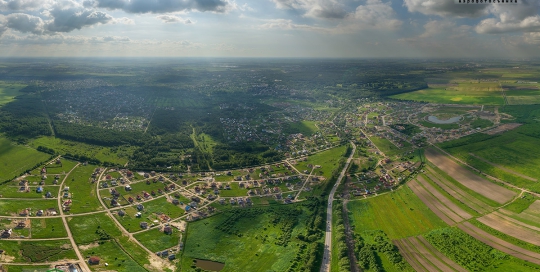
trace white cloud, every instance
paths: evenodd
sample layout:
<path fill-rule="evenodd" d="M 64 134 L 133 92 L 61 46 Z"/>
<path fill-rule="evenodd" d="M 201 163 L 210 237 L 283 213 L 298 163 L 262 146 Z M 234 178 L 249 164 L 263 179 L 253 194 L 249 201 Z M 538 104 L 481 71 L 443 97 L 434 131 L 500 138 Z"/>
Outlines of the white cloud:
<path fill-rule="evenodd" d="M 276 5 L 277 8 L 282 9 L 293 9 L 302 11 L 304 16 L 308 17 L 330 19 L 341 19 L 345 18 L 348 14 L 341 3 L 336 0 L 272 0 Z"/>
<path fill-rule="evenodd" d="M 440 37 L 451 38 L 457 38 L 469 34 L 471 27 L 466 25 L 457 26 L 455 22 L 449 21 L 441 21 L 434 20 L 427 22 L 424 26 L 425 31 L 418 38 Z"/>
<path fill-rule="evenodd" d="M 496 17 L 494 18 L 488 18 L 483 20 L 477 25 L 475 29 L 477 33 L 485 33 L 490 34 L 494 33 L 517 32 L 540 32 L 540 15 L 538 15 L 540 8 L 540 3 L 536 2 L 531 3 L 525 3 L 514 5 L 495 5 L 490 8 L 490 13 Z"/>
<path fill-rule="evenodd" d="M 273 29 L 294 30 L 307 30 L 314 31 L 327 32 L 330 30 L 329 29 L 321 27 L 314 26 L 303 24 L 295 24 L 292 20 L 288 19 L 269 19 L 271 20 L 266 20 L 266 23 L 260 25 L 259 28 L 266 29 Z"/>
<path fill-rule="evenodd" d="M 104 8 L 112 10 L 122 10 L 129 13 L 166 13 L 196 10 L 202 12 L 216 12 L 220 13 L 227 12 L 235 7 L 229 0 L 85 0 L 84 5 L 88 7 L 90 6 L 100 8 Z"/>
<path fill-rule="evenodd" d="M 52 0 L 0 0 L 0 11 L 25 11 L 36 10 L 49 6 L 52 2 Z"/>
<path fill-rule="evenodd" d="M 189 19 L 184 19 L 180 17 L 173 15 L 159 15 L 155 17 L 166 23 L 178 23 L 189 24 L 193 24 L 193 22 Z"/>
<path fill-rule="evenodd" d="M 367 0 L 365 5 L 361 5 L 357 7 L 354 13 L 350 16 L 350 20 L 348 28 L 355 29 L 396 29 L 403 25 L 401 21 L 395 18 L 396 15 L 389 2 L 385 3 L 380 0 Z"/>
<path fill-rule="evenodd" d="M 418 12 L 427 15 L 437 15 L 443 17 L 479 17 L 487 14 L 488 5 L 460 5 L 455 3 L 454 0 L 404 0 L 404 6 L 406 6 L 409 12 Z"/>

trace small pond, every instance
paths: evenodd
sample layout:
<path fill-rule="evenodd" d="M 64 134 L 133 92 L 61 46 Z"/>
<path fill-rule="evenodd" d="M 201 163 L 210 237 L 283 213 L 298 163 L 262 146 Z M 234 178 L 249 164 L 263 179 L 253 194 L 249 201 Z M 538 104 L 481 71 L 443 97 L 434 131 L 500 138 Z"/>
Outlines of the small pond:
<path fill-rule="evenodd" d="M 444 120 L 439 119 L 435 116 L 428 116 L 428 121 L 438 124 L 450 124 L 458 122 L 463 118 L 461 116 L 457 116 Z"/>
<path fill-rule="evenodd" d="M 224 263 L 215 262 L 213 261 L 196 259 L 196 266 L 202 269 L 212 271 L 219 271 L 223 269 L 225 265 Z"/>

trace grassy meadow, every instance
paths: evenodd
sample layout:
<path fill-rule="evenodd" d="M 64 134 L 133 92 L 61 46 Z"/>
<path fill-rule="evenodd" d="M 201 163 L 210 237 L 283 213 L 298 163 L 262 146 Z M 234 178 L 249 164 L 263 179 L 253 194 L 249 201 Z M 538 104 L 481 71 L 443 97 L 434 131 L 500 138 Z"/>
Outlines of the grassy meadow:
<path fill-rule="evenodd" d="M 21 94 L 19 91 L 27 86 L 27 85 L 23 84 L 8 82 L 0 81 L 0 106 L 1 106 L 10 102 L 17 96 Z"/>
<path fill-rule="evenodd" d="M 17 176 L 23 172 L 32 168 L 38 164 L 44 162 L 49 159 L 51 155 L 37 151 L 31 148 L 16 144 L 4 137 L 0 136 L 0 181 L 11 179 Z"/>

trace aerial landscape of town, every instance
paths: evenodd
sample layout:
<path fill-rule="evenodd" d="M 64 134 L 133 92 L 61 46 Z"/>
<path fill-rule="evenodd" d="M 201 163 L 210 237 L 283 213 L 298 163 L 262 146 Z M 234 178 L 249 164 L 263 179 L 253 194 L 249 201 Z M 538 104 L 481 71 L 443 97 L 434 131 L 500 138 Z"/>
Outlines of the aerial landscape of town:
<path fill-rule="evenodd" d="M 1 131 L 0 200 L 0 263 L 3 271 L 44 271 L 55 268 L 64 271 L 432 271 L 472 270 L 529 271 L 540 269 L 540 194 L 537 146 L 540 142 L 540 87 L 535 78 L 540 69 L 539 62 L 372 60 L 284 60 L 261 66 L 258 60 L 215 59 L 193 61 L 156 59 L 152 66 L 137 60 L 34 59 L 34 68 L 28 68 L 20 58 L 2 61 L 0 124 Z M 385 74 L 372 66 L 386 63 Z"/>
<path fill-rule="evenodd" d="M 0 0 L 0 272 L 285 272 L 540 271 L 540 0 L 259 0 Z"/>

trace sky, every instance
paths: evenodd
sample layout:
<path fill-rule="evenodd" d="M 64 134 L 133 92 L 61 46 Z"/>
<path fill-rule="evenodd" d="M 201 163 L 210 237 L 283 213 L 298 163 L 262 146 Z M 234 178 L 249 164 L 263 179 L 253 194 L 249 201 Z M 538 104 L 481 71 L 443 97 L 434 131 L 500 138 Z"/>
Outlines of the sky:
<path fill-rule="evenodd" d="M 311 58 L 528 58 L 540 57 L 540 0 L 518 0 L 518 4 L 458 4 L 452 0 L 201 0 L 0 0 L 0 57 L 288 57 Z"/>

